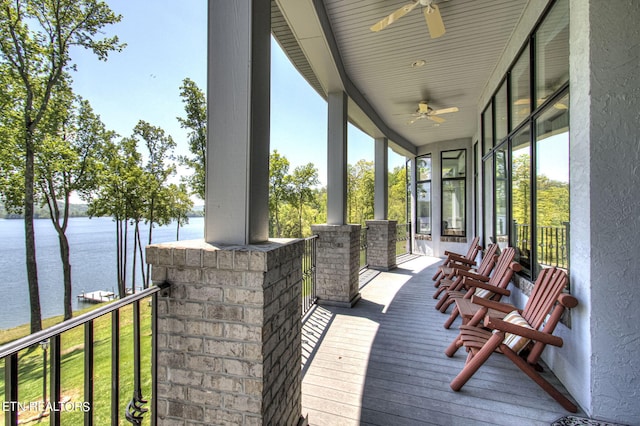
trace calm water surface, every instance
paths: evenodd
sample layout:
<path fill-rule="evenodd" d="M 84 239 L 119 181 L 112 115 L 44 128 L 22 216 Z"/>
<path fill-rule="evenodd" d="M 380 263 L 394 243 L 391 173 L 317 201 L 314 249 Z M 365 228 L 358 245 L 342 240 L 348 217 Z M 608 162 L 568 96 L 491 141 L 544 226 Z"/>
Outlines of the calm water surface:
<path fill-rule="evenodd" d="M 73 310 L 87 306 L 77 300 L 77 295 L 85 291 L 105 290 L 117 291 L 116 272 L 115 223 L 110 218 L 72 218 L 67 231 L 71 253 Z M 10 328 L 30 322 L 29 303 L 25 261 L 24 228 L 23 220 L 0 220 L 0 296 L 3 302 L 0 308 L 0 329 Z M 41 307 L 43 318 L 63 314 L 63 277 L 57 236 L 50 219 L 35 220 L 36 246 Z M 180 240 L 201 239 L 204 234 L 204 218 L 190 218 L 189 223 L 180 229 Z M 176 241 L 176 225 L 155 227 L 153 231 L 153 243 Z M 141 236 L 143 243 L 148 239 L 148 227 L 145 226 Z M 129 259 L 127 284 L 131 285 L 131 259 Z M 142 285 L 141 277 L 137 276 L 135 285 Z M 131 231 L 129 247 L 134 245 Z"/>

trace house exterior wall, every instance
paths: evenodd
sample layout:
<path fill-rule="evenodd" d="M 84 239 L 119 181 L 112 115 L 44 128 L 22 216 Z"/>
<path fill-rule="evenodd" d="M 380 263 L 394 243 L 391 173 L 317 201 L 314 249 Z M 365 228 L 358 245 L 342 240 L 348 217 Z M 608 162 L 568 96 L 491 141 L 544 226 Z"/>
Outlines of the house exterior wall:
<path fill-rule="evenodd" d="M 570 327 L 560 324 L 556 332 L 565 341 L 562 348 L 548 347 L 544 355 L 545 361 L 588 415 L 594 418 L 626 424 L 638 424 L 640 409 L 637 403 L 637 394 L 640 383 L 640 367 L 637 354 L 640 349 L 640 310 L 631 302 L 638 299 L 640 289 L 636 284 L 640 269 L 635 257 L 640 250 L 640 222 L 637 215 L 640 210 L 640 188 L 638 177 L 638 162 L 640 158 L 640 124 L 637 116 L 640 102 L 640 78 L 637 68 L 640 58 L 639 40 L 640 4 L 632 1 L 570 0 L 570 189 L 571 232 L 570 238 L 571 292 L 579 300 L 579 306 L 570 312 Z M 528 6 L 478 105 L 478 117 L 549 2 L 532 1 Z M 521 306 L 526 302 L 526 296 L 516 289 L 511 300 Z"/>
<path fill-rule="evenodd" d="M 592 1 L 571 1 L 571 64 L 571 199 L 572 225 L 571 242 L 572 290 L 583 304 L 575 317 L 579 340 L 569 344 L 584 352 L 577 356 L 589 356 L 579 370 L 589 379 L 579 396 L 585 400 L 585 408 L 594 418 L 609 419 L 620 423 L 637 424 L 640 418 L 640 408 L 637 403 L 637 395 L 640 384 L 640 361 L 637 355 L 640 348 L 640 310 L 632 301 L 637 301 L 640 291 L 637 282 L 640 269 L 636 257 L 640 249 L 640 220 L 640 192 L 638 164 L 640 157 L 640 124 L 638 118 L 640 107 L 640 76 L 637 68 L 640 61 L 640 32 L 637 24 L 640 20 L 640 3 L 632 1 Z"/>

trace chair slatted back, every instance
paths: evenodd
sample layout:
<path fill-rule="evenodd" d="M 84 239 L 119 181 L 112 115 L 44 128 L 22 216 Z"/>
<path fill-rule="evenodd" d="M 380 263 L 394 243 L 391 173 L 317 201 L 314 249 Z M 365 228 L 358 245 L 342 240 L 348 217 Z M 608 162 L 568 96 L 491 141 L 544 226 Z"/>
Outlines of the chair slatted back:
<path fill-rule="evenodd" d="M 481 247 L 479 245 L 479 237 L 475 236 L 472 242 L 465 257 L 466 259 L 473 260 L 476 258 L 477 254 Z"/>
<path fill-rule="evenodd" d="M 483 255 L 482 261 L 478 267 L 477 272 L 482 275 L 487 276 L 491 271 L 495 265 L 496 260 L 495 258 L 495 254 L 498 248 L 498 244 L 490 244 L 485 251 Z"/>
<path fill-rule="evenodd" d="M 556 302 L 561 293 L 566 286 L 568 279 L 567 274 L 559 268 L 553 267 L 554 268 L 543 269 L 535 282 L 533 290 L 529 298 L 522 313 L 522 317 L 535 329 L 539 329 Z"/>
<path fill-rule="evenodd" d="M 501 253 L 496 263 L 493 273 L 490 278 L 488 283 L 501 288 L 506 288 L 514 272 L 518 270 L 515 266 L 517 263 L 512 267 L 512 262 L 515 255 L 515 249 L 512 247 L 506 247 Z"/>

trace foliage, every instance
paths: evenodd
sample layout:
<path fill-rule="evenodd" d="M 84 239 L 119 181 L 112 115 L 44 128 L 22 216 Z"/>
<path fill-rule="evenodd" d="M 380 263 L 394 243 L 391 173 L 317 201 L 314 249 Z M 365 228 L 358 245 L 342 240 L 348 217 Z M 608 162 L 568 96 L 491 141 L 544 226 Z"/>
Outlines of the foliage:
<path fill-rule="evenodd" d="M 389 220 L 396 220 L 399 224 L 403 224 L 407 222 L 407 193 L 406 170 L 406 166 L 399 166 L 389 173 L 388 182 L 389 189 L 388 194 L 388 216 Z"/>
<path fill-rule="evenodd" d="M 2 79 L 8 94 L 0 95 L 0 101 L 6 102 L 9 97 L 15 110 L 10 114 L 14 119 L 8 124 L 16 124 L 15 128 L 2 132 L 15 138 L 11 143 L 18 152 L 23 152 L 24 163 L 19 163 L 10 160 L 12 179 L 3 178 L 2 187 L 21 181 L 24 189 L 21 195 L 12 190 L 3 200 L 12 208 L 16 208 L 18 201 L 22 200 L 25 224 L 26 263 L 29 289 L 32 332 L 40 331 L 41 327 L 41 316 L 36 262 L 34 220 L 35 188 L 35 157 L 39 149 L 39 142 L 47 131 L 46 126 L 41 126 L 43 120 L 50 111 L 50 102 L 59 85 L 69 78 L 68 72 L 75 67 L 71 64 L 70 49 L 75 46 L 91 50 L 100 60 L 106 60 L 110 52 L 121 50 L 124 46 L 119 43 L 117 36 L 100 39 L 96 37 L 105 26 L 120 21 L 121 17 L 113 13 L 105 3 L 95 0 L 0 0 L 0 63 L 2 67 Z M 17 172 L 21 177 L 15 178 Z"/>
<path fill-rule="evenodd" d="M 179 117 L 177 118 L 182 128 L 189 130 L 189 150 L 193 155 L 192 157 L 184 156 L 179 157 L 181 163 L 193 169 L 193 175 L 184 178 L 194 194 L 204 200 L 205 196 L 206 147 L 207 135 L 207 116 L 206 99 L 202 90 L 190 78 L 185 78 L 179 92 L 185 107 L 186 118 Z"/>
<path fill-rule="evenodd" d="M 50 110 L 45 121 L 50 128 L 42 140 L 40 148 L 36 156 L 36 180 L 44 203 L 48 209 L 50 218 L 59 238 L 60 251 L 64 280 L 64 319 L 70 319 L 72 314 L 70 247 L 66 233 L 70 214 L 70 199 L 73 192 L 86 200 L 92 192 L 97 189 L 99 175 L 102 169 L 101 154 L 104 144 L 109 142 L 114 136 L 113 132 L 106 131 L 104 126 L 87 101 L 80 99 L 74 104 L 70 90 L 56 90 Z"/>
<path fill-rule="evenodd" d="M 315 200 L 313 188 L 320 183 L 318 177 L 318 171 L 311 162 L 303 166 L 296 167 L 290 177 L 290 203 L 297 210 L 298 223 L 297 236 L 303 236 L 303 215 L 305 207 L 312 207 Z"/>
<path fill-rule="evenodd" d="M 348 164 L 348 222 L 364 225 L 366 221 L 374 218 L 374 193 L 375 183 L 374 166 L 373 162 L 362 159 L 353 166 Z"/>
<path fill-rule="evenodd" d="M 290 164 L 288 160 L 279 154 L 276 149 L 270 154 L 269 171 L 269 197 L 270 219 L 269 224 L 270 234 L 278 238 L 282 238 L 282 229 L 280 221 L 280 212 L 282 205 L 288 201 L 288 186 L 289 182 L 288 173 Z"/>

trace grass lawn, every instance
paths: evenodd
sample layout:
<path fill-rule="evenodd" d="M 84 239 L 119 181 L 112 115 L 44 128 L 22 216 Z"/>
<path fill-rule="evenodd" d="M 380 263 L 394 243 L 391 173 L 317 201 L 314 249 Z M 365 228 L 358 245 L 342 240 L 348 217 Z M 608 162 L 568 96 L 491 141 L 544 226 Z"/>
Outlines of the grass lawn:
<path fill-rule="evenodd" d="M 111 334 L 112 314 L 107 314 L 94 321 L 94 401 L 92 406 L 94 423 L 98 425 L 111 424 Z M 61 377 L 61 392 L 63 401 L 68 401 L 67 407 L 80 406 L 84 401 L 84 326 L 79 326 L 62 334 Z M 129 425 L 124 416 L 126 407 L 133 394 L 133 309 L 130 305 L 120 309 L 120 365 L 119 384 L 120 388 L 119 403 L 119 424 Z M 18 403 L 41 403 L 43 399 L 43 350 L 37 345 L 19 352 L 19 370 Z M 141 376 L 143 397 L 149 399 L 151 395 L 151 307 L 149 298 L 140 302 L 141 328 Z M 61 411 L 61 424 L 83 424 L 84 412 L 79 408 L 71 411 Z M 0 344 L 2 344 L 28 334 L 28 326 L 23 326 L 1 333 Z M 25 411 L 18 414 L 21 423 L 27 419 L 39 417 L 39 412 Z M 61 317 L 44 320 L 44 328 L 61 321 Z M 5 400 L 4 379 L 0 388 L 0 402 Z M 4 378 L 5 363 L 0 363 L 0 377 Z M 4 413 L 0 410 L 0 424 L 4 424 Z M 144 422 L 149 424 L 150 413 L 146 413 Z M 50 383 L 47 377 L 47 394 L 50 394 Z M 50 355 L 48 369 L 48 375 L 50 371 Z M 146 404 L 144 408 L 149 408 L 150 404 Z"/>

